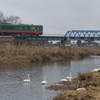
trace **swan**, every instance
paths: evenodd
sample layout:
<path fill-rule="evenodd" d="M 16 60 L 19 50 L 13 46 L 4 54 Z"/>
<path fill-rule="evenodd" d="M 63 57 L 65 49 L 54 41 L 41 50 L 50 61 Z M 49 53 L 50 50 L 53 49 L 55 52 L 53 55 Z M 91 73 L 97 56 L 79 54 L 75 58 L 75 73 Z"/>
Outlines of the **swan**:
<path fill-rule="evenodd" d="M 78 88 L 75 90 L 87 90 L 84 88 Z"/>
<path fill-rule="evenodd" d="M 100 71 L 100 64 L 98 67 L 92 70 L 93 71 Z"/>
<path fill-rule="evenodd" d="M 64 82 L 69 81 L 66 79 L 62 79 L 59 81 Z"/>
<path fill-rule="evenodd" d="M 28 78 L 24 80 L 23 79 L 23 83 L 29 83 L 30 81 L 30 74 L 28 74 Z"/>
<path fill-rule="evenodd" d="M 61 79 L 62 82 L 71 81 L 72 79 L 72 73 L 70 72 L 68 76 L 64 79 Z"/>
<path fill-rule="evenodd" d="M 40 83 L 43 85 L 47 83 L 47 77 L 44 77 L 44 80 Z"/>
<path fill-rule="evenodd" d="M 68 76 L 65 78 L 69 81 L 73 80 L 72 79 L 72 73 L 70 72 Z"/>

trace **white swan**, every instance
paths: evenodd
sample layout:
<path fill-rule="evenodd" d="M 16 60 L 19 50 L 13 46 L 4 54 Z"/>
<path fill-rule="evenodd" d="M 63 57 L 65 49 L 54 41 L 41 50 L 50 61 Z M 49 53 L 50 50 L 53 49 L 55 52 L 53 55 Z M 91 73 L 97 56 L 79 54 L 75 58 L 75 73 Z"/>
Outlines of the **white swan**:
<path fill-rule="evenodd" d="M 72 72 L 70 72 L 68 76 L 65 78 L 69 81 L 73 80 L 72 79 Z"/>
<path fill-rule="evenodd" d="M 100 71 L 100 64 L 98 67 L 90 71 L 98 71 L 96 72 Z"/>
<path fill-rule="evenodd" d="M 40 83 L 43 85 L 47 83 L 47 77 L 44 77 L 44 80 Z"/>
<path fill-rule="evenodd" d="M 78 88 L 75 90 L 87 90 L 84 88 Z"/>
<path fill-rule="evenodd" d="M 72 73 L 70 72 L 68 76 L 64 79 L 61 79 L 62 82 L 71 81 L 72 79 Z"/>
<path fill-rule="evenodd" d="M 62 79 L 59 81 L 64 82 L 69 81 L 66 79 Z"/>
<path fill-rule="evenodd" d="M 30 74 L 28 74 L 28 78 L 24 80 L 23 79 L 23 83 L 27 83 L 31 82 L 30 79 Z"/>

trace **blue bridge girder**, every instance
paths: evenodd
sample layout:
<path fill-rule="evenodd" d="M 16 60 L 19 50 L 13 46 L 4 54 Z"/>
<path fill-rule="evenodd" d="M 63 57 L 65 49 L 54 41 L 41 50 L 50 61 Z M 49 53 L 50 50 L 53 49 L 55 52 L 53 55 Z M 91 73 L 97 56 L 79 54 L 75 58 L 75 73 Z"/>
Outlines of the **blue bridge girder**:
<path fill-rule="evenodd" d="M 74 30 L 70 31 L 67 31 L 65 35 L 66 40 L 100 40 L 100 30 Z"/>

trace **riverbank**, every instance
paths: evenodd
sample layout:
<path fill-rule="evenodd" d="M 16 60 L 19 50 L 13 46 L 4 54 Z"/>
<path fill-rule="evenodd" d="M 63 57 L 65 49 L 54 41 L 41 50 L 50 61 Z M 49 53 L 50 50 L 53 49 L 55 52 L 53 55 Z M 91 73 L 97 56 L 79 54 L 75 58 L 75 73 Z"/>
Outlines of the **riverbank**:
<path fill-rule="evenodd" d="M 46 88 L 52 90 L 56 90 L 56 91 L 58 90 L 63 91 L 52 99 L 55 100 L 100 100 L 100 72 L 90 72 L 86 73 L 79 73 L 77 78 L 76 78 L 69 82 L 60 82 Z M 79 88 L 84 88 L 81 90 L 76 90 Z"/>
<path fill-rule="evenodd" d="M 80 59 L 93 55 L 100 55 L 100 47 L 58 47 L 50 46 L 52 47 L 48 46 L 39 46 L 25 45 L 27 44 L 23 45 L 7 44 L 0 44 L 0 62 L 1 66 L 3 64 L 18 64 L 25 63 L 29 64 L 41 62 L 52 62 L 65 60 Z"/>

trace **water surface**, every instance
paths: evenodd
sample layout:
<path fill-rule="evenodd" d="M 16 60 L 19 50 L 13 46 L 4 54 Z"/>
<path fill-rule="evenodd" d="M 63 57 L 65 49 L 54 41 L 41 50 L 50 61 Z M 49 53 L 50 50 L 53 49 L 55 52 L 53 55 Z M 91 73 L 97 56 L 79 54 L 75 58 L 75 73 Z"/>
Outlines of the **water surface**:
<path fill-rule="evenodd" d="M 77 74 L 80 72 L 85 73 L 83 72 L 87 72 L 97 67 L 100 63 L 100 55 L 99 57 L 95 56 L 79 61 L 71 61 L 55 63 L 49 64 L 51 63 L 45 64 L 35 64 L 31 66 L 15 66 L 17 67 L 11 66 L 13 67 L 0 68 L 0 100 L 48 100 L 53 99 L 51 98 L 59 93 L 59 91 L 46 90 L 45 87 L 53 84 L 60 81 L 61 79 L 66 77 L 69 73 L 70 72 L 74 73 L 73 74 L 73 78 L 77 77 Z M 22 81 L 27 78 L 28 73 L 29 74 L 31 75 L 31 83 L 27 84 L 23 83 Z M 42 86 L 41 83 L 41 82 L 45 76 L 48 78 L 47 83 L 48 81 L 47 85 Z"/>

